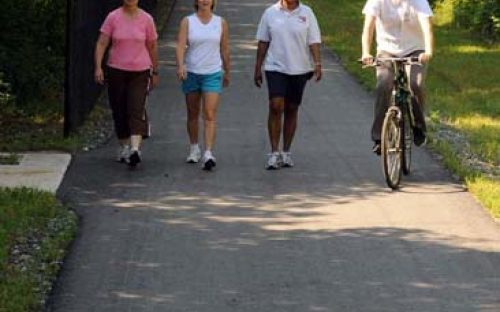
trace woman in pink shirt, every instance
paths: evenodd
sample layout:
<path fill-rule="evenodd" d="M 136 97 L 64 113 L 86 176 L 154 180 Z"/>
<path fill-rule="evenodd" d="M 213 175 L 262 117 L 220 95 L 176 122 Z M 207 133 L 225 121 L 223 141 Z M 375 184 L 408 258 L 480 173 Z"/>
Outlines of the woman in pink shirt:
<path fill-rule="evenodd" d="M 142 142 L 142 138 L 148 135 L 148 123 L 145 110 L 145 103 L 148 90 L 154 87 L 159 83 L 158 68 L 158 55 L 157 40 L 158 36 L 152 16 L 138 7 L 138 0 L 123 0 L 122 6 L 109 14 L 100 28 L 100 34 L 95 51 L 95 81 L 100 84 L 104 83 L 104 72 L 102 66 L 103 57 L 107 47 L 111 45 L 108 58 L 106 76 L 108 84 L 108 92 L 110 105 L 112 110 L 115 127 L 115 131 L 120 142 L 118 161 L 125 162 L 134 168 L 141 160 L 140 146 Z"/>

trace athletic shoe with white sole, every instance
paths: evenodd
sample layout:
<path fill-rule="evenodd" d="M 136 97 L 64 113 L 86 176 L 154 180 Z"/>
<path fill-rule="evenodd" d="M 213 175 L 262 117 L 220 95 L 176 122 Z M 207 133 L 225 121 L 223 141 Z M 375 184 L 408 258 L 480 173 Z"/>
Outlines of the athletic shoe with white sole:
<path fill-rule="evenodd" d="M 281 166 L 283 167 L 287 167 L 289 168 L 294 166 L 293 159 L 292 161 L 291 153 L 289 152 L 282 152 L 281 155 Z"/>
<path fill-rule="evenodd" d="M 116 161 L 121 163 L 125 163 L 129 161 L 128 160 L 130 155 L 130 146 L 128 145 L 121 145 L 118 150 L 117 155 Z"/>
<path fill-rule="evenodd" d="M 274 152 L 270 154 L 266 165 L 266 169 L 269 170 L 275 170 L 280 168 L 281 164 L 281 156 L 279 152 Z"/>
<path fill-rule="evenodd" d="M 202 169 L 208 171 L 212 170 L 212 168 L 216 166 L 216 160 L 215 158 L 210 151 L 206 151 L 202 159 Z"/>
<path fill-rule="evenodd" d="M 201 151 L 198 145 L 196 145 L 190 147 L 190 152 L 186 160 L 187 163 L 198 163 L 201 157 Z"/>

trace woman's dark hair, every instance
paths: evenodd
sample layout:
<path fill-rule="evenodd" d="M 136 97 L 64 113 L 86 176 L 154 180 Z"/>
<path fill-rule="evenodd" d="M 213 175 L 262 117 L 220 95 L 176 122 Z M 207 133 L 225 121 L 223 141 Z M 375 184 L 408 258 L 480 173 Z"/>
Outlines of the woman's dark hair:
<path fill-rule="evenodd" d="M 194 5 L 195 11 L 198 11 L 198 0 L 194 0 Z M 216 4 L 216 0 L 213 0 L 211 8 L 212 12 L 213 11 Z"/>

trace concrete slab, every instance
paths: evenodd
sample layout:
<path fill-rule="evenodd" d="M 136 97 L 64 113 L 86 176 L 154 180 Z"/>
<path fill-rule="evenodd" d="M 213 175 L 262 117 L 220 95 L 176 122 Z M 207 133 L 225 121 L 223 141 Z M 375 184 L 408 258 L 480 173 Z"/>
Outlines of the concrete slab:
<path fill-rule="evenodd" d="M 41 153 L 28 153 L 20 155 L 20 161 L 19 165 L 0 165 L 0 187 L 28 187 L 56 193 L 57 190 L 63 178 L 67 168 L 71 160 L 71 155 L 66 153 L 39 152 Z"/>

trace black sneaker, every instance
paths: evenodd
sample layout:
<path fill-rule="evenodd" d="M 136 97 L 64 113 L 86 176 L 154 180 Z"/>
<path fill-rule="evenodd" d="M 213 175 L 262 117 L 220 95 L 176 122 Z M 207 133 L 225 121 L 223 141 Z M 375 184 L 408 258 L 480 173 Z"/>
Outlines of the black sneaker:
<path fill-rule="evenodd" d="M 374 142 L 374 145 L 372 149 L 373 153 L 374 153 L 379 156 L 381 155 L 381 141 L 378 141 L 378 140 Z"/>
<path fill-rule="evenodd" d="M 216 163 L 214 159 L 209 159 L 205 161 L 203 165 L 203 170 L 209 171 L 213 170 L 211 169 L 216 166 Z"/>
<path fill-rule="evenodd" d="M 212 169 L 212 168 L 216 166 L 216 161 L 214 156 L 208 151 L 206 151 L 202 159 L 202 169 L 207 171 L 211 171 Z"/>
<path fill-rule="evenodd" d="M 426 135 L 424 131 L 420 128 L 415 127 L 413 130 L 413 134 L 414 144 L 417 146 L 421 146 L 425 144 L 426 142 Z"/>
<path fill-rule="evenodd" d="M 134 167 L 139 163 L 141 162 L 141 156 L 139 151 L 132 151 L 129 157 L 129 161 L 128 164 L 130 167 Z"/>

